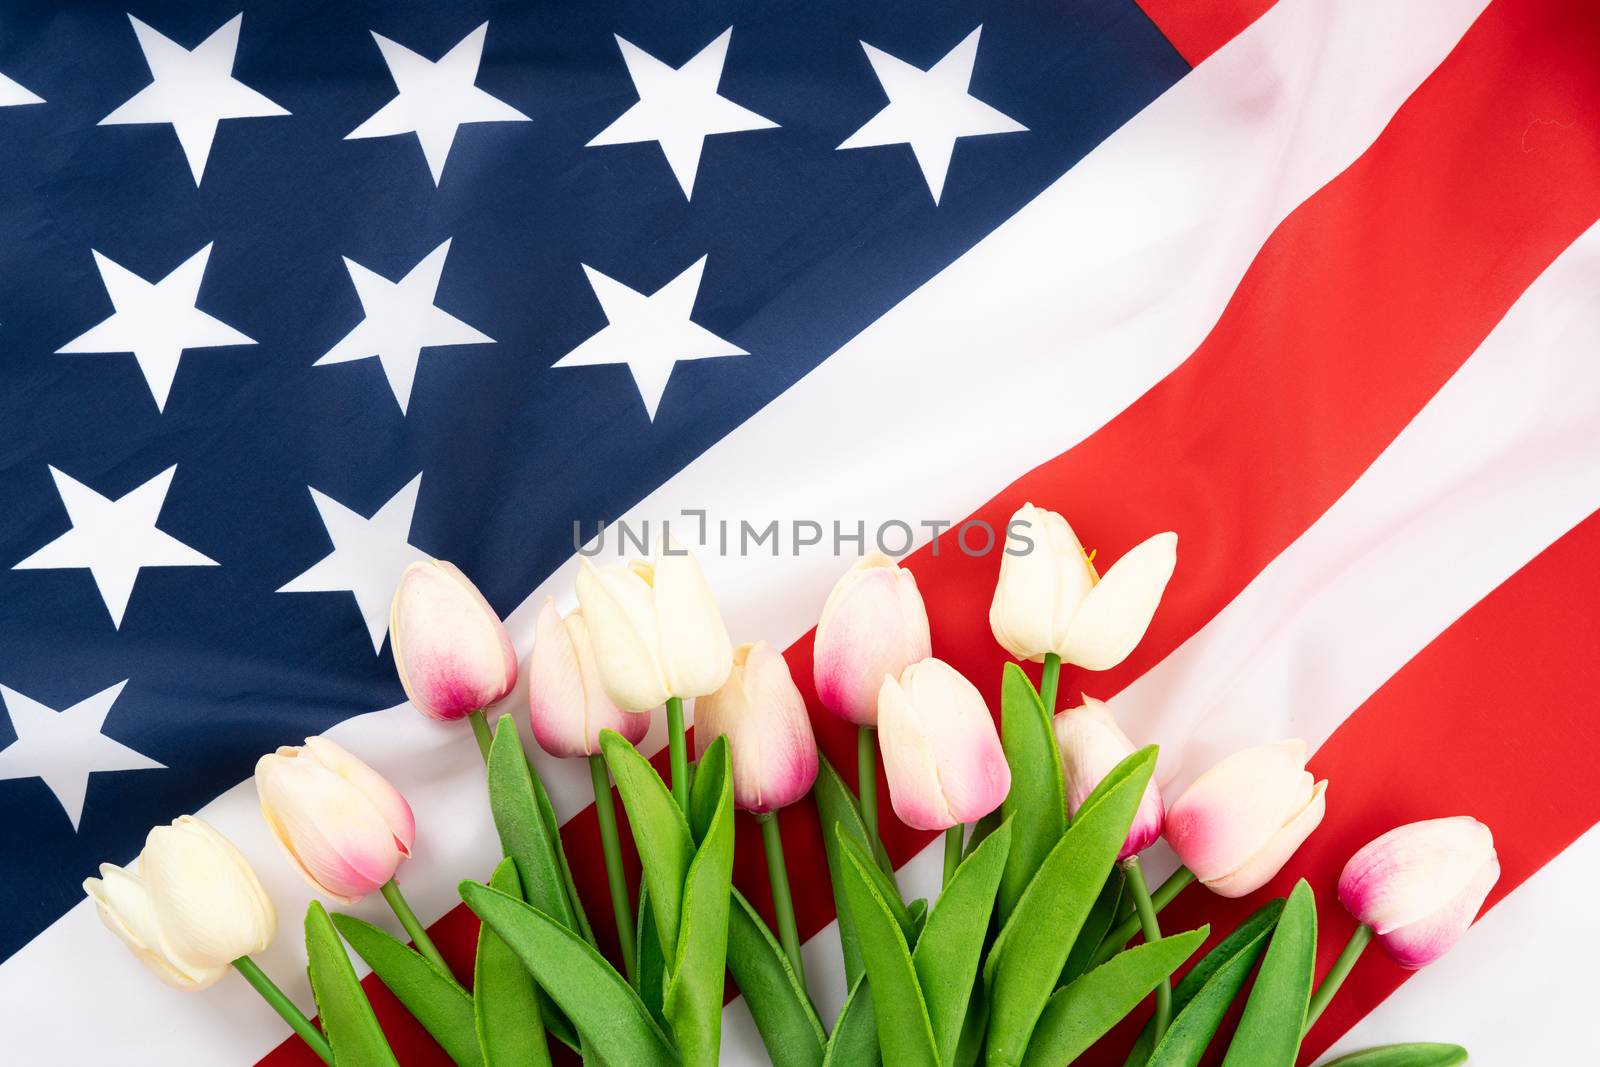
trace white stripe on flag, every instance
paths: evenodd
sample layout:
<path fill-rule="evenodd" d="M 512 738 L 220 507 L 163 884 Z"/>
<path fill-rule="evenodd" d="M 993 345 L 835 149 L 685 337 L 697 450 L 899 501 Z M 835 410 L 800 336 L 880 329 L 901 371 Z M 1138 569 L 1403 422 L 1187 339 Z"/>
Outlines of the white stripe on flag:
<path fill-rule="evenodd" d="M 1426 5 L 1285 0 L 1114 135 L 1030 205 L 630 512 L 630 519 L 676 517 L 679 507 L 706 508 L 712 517 L 842 521 L 960 517 L 1011 478 L 1081 441 L 1186 358 L 1210 330 L 1260 246 L 1283 218 L 1360 154 L 1469 26 L 1486 0 L 1446 0 Z M 0 967 L 0 1011 L 13 1033 L 49 1034 L 32 1061 L 75 1065 L 137 1053 L 148 1062 L 250 1063 L 282 1038 L 284 1027 L 240 982 L 226 982 L 198 997 L 175 993 L 146 976 L 81 904 Z M 430 921 L 453 906 L 455 878 L 488 869 L 498 852 L 488 822 L 477 757 L 462 731 L 431 725 L 404 707 L 350 719 L 328 732 L 402 786 L 418 812 L 420 852 L 401 874 L 417 911 Z M 810 627 L 838 563 L 818 552 L 796 560 L 702 556 L 734 632 L 787 644 Z M 296 919 L 310 896 L 274 852 L 246 781 L 201 811 L 250 856 L 283 912 L 285 928 L 262 961 L 299 1003 L 309 1005 Z M 540 763 L 563 818 L 587 803 L 587 775 L 547 759 Z M 513 636 L 525 652 L 542 593 L 570 589 L 570 565 L 544 584 L 512 617 Z M 380 901 L 352 910 L 383 923 Z M 1007 433 L 995 434 L 988 418 L 1004 411 Z M 741 1063 L 740 1045 L 728 1043 L 728 1062 Z"/>

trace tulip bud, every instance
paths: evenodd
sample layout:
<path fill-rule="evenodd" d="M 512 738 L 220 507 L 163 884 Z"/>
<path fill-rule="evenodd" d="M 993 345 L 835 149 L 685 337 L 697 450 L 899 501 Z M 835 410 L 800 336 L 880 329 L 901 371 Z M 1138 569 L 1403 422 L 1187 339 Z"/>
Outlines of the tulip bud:
<path fill-rule="evenodd" d="M 795 684 L 784 657 L 765 642 L 741 645 L 734 650 L 732 674 L 719 690 L 695 702 L 695 740 L 698 759 L 717 736 L 728 737 L 736 807 L 758 813 L 774 811 L 803 797 L 813 784 L 818 768 L 815 740 L 803 698 Z"/>
<path fill-rule="evenodd" d="M 383 777 L 334 742 L 313 736 L 301 747 L 284 747 L 259 759 L 255 776 L 263 817 L 295 868 L 314 889 L 345 903 L 353 903 L 391 881 L 400 862 L 410 856 L 415 837 L 414 813 L 402 795 Z"/>
<path fill-rule="evenodd" d="M 1120 728 L 1104 703 L 1084 695 L 1084 706 L 1063 711 L 1056 715 L 1054 724 L 1062 761 L 1069 812 L 1075 816 L 1084 802 L 1103 778 L 1137 749 Z M 1160 837 L 1163 824 L 1163 803 L 1153 780 L 1147 784 L 1119 858 L 1126 859 L 1143 851 Z"/>
<path fill-rule="evenodd" d="M 1009 792 L 1011 777 L 995 724 L 979 691 L 950 665 L 933 657 L 907 667 L 898 679 L 886 679 L 880 688 L 878 736 L 893 808 L 902 822 L 922 830 L 941 830 L 978 819 L 997 808 Z"/>
<path fill-rule="evenodd" d="M 561 618 L 552 599 L 547 599 L 537 619 L 535 642 L 529 665 L 529 706 L 534 737 L 543 749 L 560 758 L 587 756 L 600 752 L 599 735 L 602 730 L 614 730 L 636 746 L 646 735 L 651 720 L 648 712 L 623 711 L 612 701 L 601 682 L 587 626 L 579 610 Z"/>
<path fill-rule="evenodd" d="M 1317 782 L 1305 769 L 1307 748 L 1302 740 L 1289 740 L 1249 748 L 1230 755 L 1199 777 L 1167 811 L 1166 839 L 1198 880 L 1223 897 L 1241 897 L 1255 890 L 1274 877 L 1324 817 L 1326 781 Z"/>
<path fill-rule="evenodd" d="M 1065 663 L 1103 671 L 1121 663 L 1143 637 L 1175 566 L 1177 534 L 1169 532 L 1155 535 L 1129 551 L 1101 577 L 1063 516 L 1026 503 L 1007 524 L 1007 549 L 1002 555 L 1000 574 L 990 612 L 991 629 L 997 641 L 1016 659 L 1039 662 L 1052 651 Z M 1010 550 L 1012 541 L 1020 543 L 1018 555 Z"/>
<path fill-rule="evenodd" d="M 907 667 L 932 655 L 928 616 L 913 575 L 883 553 L 875 552 L 862 558 L 839 579 L 827 598 L 814 637 L 814 681 L 819 701 L 833 714 L 857 725 L 870 726 L 877 724 L 879 692 L 885 679 L 898 678 Z"/>
<path fill-rule="evenodd" d="M 247 862 L 231 842 L 199 818 L 184 815 L 170 825 L 152 828 L 143 850 L 130 869 L 102 863 L 99 878 L 87 878 L 82 885 L 104 923 L 148 967 L 170 985 L 183 990 L 199 990 L 214 984 L 225 974 L 233 960 L 265 949 L 275 935 L 276 911 Z"/>
<path fill-rule="evenodd" d="M 1443 955 L 1469 927 L 1501 872 L 1490 829 L 1473 818 L 1460 816 L 1411 823 L 1391 830 L 1360 849 L 1347 863 L 1338 882 L 1338 898 L 1357 920 L 1371 928 L 1390 957 L 1403 968 L 1418 969 Z"/>
<path fill-rule="evenodd" d="M 414 561 L 404 570 L 391 605 L 390 632 L 396 668 L 410 702 L 430 718 L 448 721 L 460 719 L 500 701 L 515 685 L 518 667 L 517 657 L 502 622 L 478 590 L 457 567 L 445 561 Z"/>
<path fill-rule="evenodd" d="M 653 565 L 641 562 L 597 568 L 584 559 L 576 584 L 579 602 L 590 635 L 604 688 L 619 709 L 642 712 L 663 704 L 667 699 L 697 697 L 717 690 L 727 678 L 732 664 L 732 648 L 724 623 L 697 561 L 685 551 L 670 545 Z"/>

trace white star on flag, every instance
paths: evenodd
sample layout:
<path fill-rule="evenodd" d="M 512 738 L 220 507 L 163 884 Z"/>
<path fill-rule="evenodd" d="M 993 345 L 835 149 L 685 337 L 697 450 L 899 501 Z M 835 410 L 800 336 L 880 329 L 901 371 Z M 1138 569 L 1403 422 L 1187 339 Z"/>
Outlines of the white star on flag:
<path fill-rule="evenodd" d="M 981 31 L 981 25 L 926 72 L 862 41 L 862 46 L 890 102 L 837 148 L 841 150 L 906 143 L 910 146 L 937 205 L 944 185 L 957 138 L 1024 131 L 1028 128 L 968 93 Z"/>
<path fill-rule="evenodd" d="M 422 348 L 441 346 L 494 343 L 493 339 L 433 305 L 451 243 L 448 239 L 394 283 L 347 258 L 343 259 L 365 313 L 364 319 L 313 365 L 317 366 L 377 357 L 403 414 L 407 409 Z"/>
<path fill-rule="evenodd" d="M 586 265 L 582 266 L 609 324 L 552 365 L 558 368 L 622 363 L 627 365 L 646 407 L 648 417 L 653 420 L 676 362 L 724 356 L 741 356 L 749 354 L 690 320 L 707 259 L 706 255 L 648 297 Z"/>
<path fill-rule="evenodd" d="M 589 142 L 587 147 L 657 141 L 686 197 L 691 197 L 705 138 L 710 135 L 776 128 L 780 125 L 727 99 L 717 93 L 733 28 L 729 28 L 680 68 L 672 68 L 621 37 L 615 37 L 640 100 Z"/>
<path fill-rule="evenodd" d="M 131 352 L 138 363 L 159 409 L 163 410 L 183 351 L 190 349 L 256 344 L 252 339 L 197 308 L 199 291 L 213 245 L 207 245 L 157 283 L 150 283 L 95 250 L 93 255 L 115 314 L 58 349 L 56 354 L 112 353 Z"/>
<path fill-rule="evenodd" d="M 17 739 L 0 751 L 0 780 L 39 777 L 55 796 L 76 831 L 80 826 L 90 774 L 101 772 L 149 769 L 166 769 L 164 765 L 103 734 L 104 723 L 113 704 L 126 684 L 126 679 L 59 712 L 12 689 L 0 684 L 0 701 L 5 707 Z"/>
<path fill-rule="evenodd" d="M 42 98 L 31 92 L 15 81 L 0 73 L 0 107 L 15 106 L 45 103 Z"/>
<path fill-rule="evenodd" d="M 51 466 L 50 472 L 73 527 L 14 566 L 13 570 L 88 568 L 115 625 L 119 629 L 139 571 L 145 567 L 216 566 L 216 562 L 155 527 L 176 469 L 174 465 L 116 500 L 109 499 Z"/>
<path fill-rule="evenodd" d="M 224 24 L 193 50 L 187 50 L 133 16 L 129 16 L 154 81 L 101 120 L 99 125 L 172 123 L 196 184 L 200 184 L 219 122 L 224 119 L 283 116 L 291 113 L 262 94 L 231 77 L 243 18 L 242 13 Z"/>
<path fill-rule="evenodd" d="M 277 591 L 283 593 L 348 591 L 353 594 L 372 641 L 375 653 L 381 650 L 388 627 L 390 601 L 401 574 L 411 562 L 431 558 L 407 542 L 422 477 L 420 473 L 368 519 L 313 488 L 308 487 L 334 549 L 331 553 Z"/>
<path fill-rule="evenodd" d="M 439 61 L 430 61 L 416 52 L 373 32 L 399 94 L 346 136 L 345 140 L 416 133 L 436 185 L 440 183 L 444 167 L 459 126 L 470 123 L 506 121 L 531 122 L 526 115 L 475 86 L 488 26 L 486 21 L 455 45 Z"/>

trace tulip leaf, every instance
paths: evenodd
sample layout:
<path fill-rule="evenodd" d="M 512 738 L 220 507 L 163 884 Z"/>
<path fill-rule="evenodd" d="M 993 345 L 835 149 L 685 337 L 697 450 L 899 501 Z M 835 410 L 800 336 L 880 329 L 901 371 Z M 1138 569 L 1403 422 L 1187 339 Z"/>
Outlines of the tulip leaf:
<path fill-rule="evenodd" d="M 925 1000 L 941 1064 L 952 1066 L 973 990 L 991 918 L 1012 842 L 1013 819 L 1008 818 L 972 855 L 963 860 L 929 914 L 911 957 Z"/>
<path fill-rule="evenodd" d="M 827 1036 L 806 991 L 767 925 L 741 893 L 733 890 L 729 921 L 728 966 L 751 1012 L 774 1067 L 818 1067 L 822 1064 Z"/>
<path fill-rule="evenodd" d="M 601 731 L 602 752 L 626 810 L 629 825 L 638 850 L 663 956 L 668 961 L 676 959 L 679 941 L 679 925 L 687 874 L 696 850 L 686 817 L 653 767 L 625 738 L 613 731 Z"/>
<path fill-rule="evenodd" d="M 720 783 L 719 796 L 703 839 L 690 864 L 682 892 L 682 910 L 678 925 L 677 949 L 664 994 L 663 1007 L 685 1064 L 714 1066 L 718 1062 L 725 981 L 734 843 L 733 785 L 726 744 L 711 746 L 700 764 L 700 774 Z"/>
<path fill-rule="evenodd" d="M 557 853 L 559 838 L 552 836 L 540 812 L 532 775 L 514 720 L 507 714 L 498 721 L 490 750 L 487 771 L 491 810 L 504 854 L 515 860 L 524 900 L 576 932 L 576 924 Z"/>
<path fill-rule="evenodd" d="M 723 779 L 729 768 L 728 760 L 719 750 L 728 748 L 726 737 L 719 737 L 713 740 L 694 768 L 690 791 L 689 820 L 691 835 L 697 845 L 703 840 L 716 814 L 722 790 Z"/>
<path fill-rule="evenodd" d="M 1120 867 L 1114 867 L 1089 913 L 1072 947 L 1057 983 L 1057 988 L 1063 988 L 1095 966 L 1095 957 L 1101 943 L 1114 921 L 1123 897 L 1124 877 Z"/>
<path fill-rule="evenodd" d="M 560 824 L 541 778 L 530 761 L 529 770 L 537 806 L 547 839 L 553 842 L 571 912 L 576 920 L 576 930 L 593 946 L 598 948 L 598 942 L 589 921 L 574 880 L 559 831 Z"/>
<path fill-rule="evenodd" d="M 843 870 L 839 843 L 841 831 L 862 845 L 870 854 L 874 854 L 874 845 L 862 819 L 855 798 L 831 764 L 819 754 L 819 770 L 814 789 L 820 817 L 827 863 L 834 895 L 847 982 L 852 988 L 863 971 L 859 942 L 849 910 L 849 901 L 844 891 Z M 909 944 L 915 940 L 915 925 L 892 878 L 876 861 L 875 884 L 891 910 Z"/>
<path fill-rule="evenodd" d="M 877 1067 L 882 1062 L 879 1047 L 871 991 L 864 973 L 854 983 L 826 1045 L 823 1067 Z"/>
<path fill-rule="evenodd" d="M 1068 1063 L 1088 1049 L 1141 1002 L 1203 943 L 1209 931 L 1208 926 L 1127 949 L 1053 994 L 1038 1020 L 1022 1062 L 1025 1067 L 1048 1067 Z"/>
<path fill-rule="evenodd" d="M 636 924 L 636 957 L 638 969 L 637 990 L 651 1013 L 663 1030 L 668 1029 L 668 1023 L 662 1009 L 667 976 L 666 963 L 654 924 L 653 911 L 648 900 L 648 887 L 641 885 Z"/>
<path fill-rule="evenodd" d="M 458 1067 L 480 1067 L 483 1063 L 475 1031 L 472 997 L 433 963 L 385 931 L 354 916 L 335 914 L 330 917 L 336 929 L 408 1011 L 428 1032 Z"/>
<path fill-rule="evenodd" d="M 900 1067 L 938 1067 L 941 1063 L 928 1011 L 906 938 L 871 875 L 877 868 L 870 852 L 840 829 L 845 886 L 862 949 L 867 978 L 871 984 L 879 1047 L 885 1063 Z"/>
<path fill-rule="evenodd" d="M 1153 1023 L 1147 1023 L 1125 1063 L 1125 1067 L 1193 1067 L 1198 1064 L 1226 1014 L 1265 949 L 1269 937 L 1283 908 L 1283 900 L 1275 898 L 1253 913 L 1191 968 L 1173 990 L 1172 1023 L 1158 1048 L 1153 1049 Z"/>
<path fill-rule="evenodd" d="M 1442 1043 L 1406 1043 L 1373 1048 L 1352 1053 L 1328 1062 L 1322 1067 L 1457 1067 L 1467 1061 L 1468 1053 L 1462 1046 Z"/>
<path fill-rule="evenodd" d="M 559 920 L 508 894 L 478 883 L 464 880 L 458 888 L 463 900 L 510 948 L 575 1025 L 585 1044 L 606 1063 L 662 1067 L 679 1063 L 677 1053 L 634 990 L 594 948 Z"/>
<path fill-rule="evenodd" d="M 1063 768 L 1052 715 L 1019 665 L 1008 661 L 1003 672 L 1001 708 L 1001 740 L 1011 772 L 1011 787 L 1001 806 L 1002 817 L 1012 821 L 1013 839 L 1000 887 L 997 910 L 1003 924 L 1040 865 L 1065 832 L 1068 824 Z"/>
<path fill-rule="evenodd" d="M 1060 976 L 1071 948 L 1113 868 L 1155 765 L 1156 749 L 1148 747 L 1128 756 L 1106 778 L 1114 783 L 1097 798 L 1091 797 L 1040 867 L 996 939 L 984 964 L 984 978 L 992 1001 L 987 1045 L 987 1063 L 1012 1067 L 1020 1062 L 1030 1035 Z"/>
<path fill-rule="evenodd" d="M 989 1000 L 984 994 L 981 981 L 977 981 L 970 993 L 971 1000 L 957 1045 L 954 1067 L 975 1067 L 982 1055 L 988 1020 Z"/>
<path fill-rule="evenodd" d="M 485 1067 L 549 1067 L 551 1061 L 544 1028 L 539 991 L 530 974 L 507 944 L 486 923 L 480 927 L 476 951 L 473 990 L 474 1026 Z M 514 860 L 507 857 L 496 869 L 488 886 L 510 896 L 520 896 L 520 883 Z"/>
<path fill-rule="evenodd" d="M 1225 1067 L 1293 1067 L 1297 1058 L 1312 986 L 1316 952 L 1317 919 L 1314 896 L 1308 884 L 1302 879 L 1294 887 L 1279 917 L 1259 973 L 1223 1063 Z"/>
<path fill-rule="evenodd" d="M 399 1067 L 326 910 L 320 901 L 312 900 L 304 921 L 309 978 L 322 1028 L 338 1062 L 370 1067 Z"/>

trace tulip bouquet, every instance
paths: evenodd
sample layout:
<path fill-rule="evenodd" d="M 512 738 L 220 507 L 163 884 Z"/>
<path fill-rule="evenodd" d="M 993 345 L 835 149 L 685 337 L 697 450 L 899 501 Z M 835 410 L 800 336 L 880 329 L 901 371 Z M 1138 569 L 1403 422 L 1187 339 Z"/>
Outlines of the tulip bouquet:
<path fill-rule="evenodd" d="M 345 905 L 379 892 L 411 941 L 313 901 L 304 920 L 308 971 L 321 1026 L 308 1019 L 251 960 L 275 935 L 275 909 L 242 855 L 215 830 L 189 815 L 155 830 L 129 870 L 107 864 L 84 885 L 105 923 L 157 974 L 180 989 L 203 989 L 236 968 L 326 1063 L 362 1067 L 396 1062 L 352 966 L 348 945 L 461 1067 L 550 1064 L 553 1039 L 592 1064 L 668 1067 L 717 1063 L 727 972 L 742 992 L 773 1062 L 784 1067 L 1046 1067 L 1071 1062 L 1149 1003 L 1125 1062 L 1140 1067 L 1194 1067 L 1213 1046 L 1225 1067 L 1292 1067 L 1308 1030 L 1373 939 L 1402 967 L 1421 967 L 1445 952 L 1473 920 L 1500 873 L 1488 827 L 1462 816 L 1394 828 L 1353 855 L 1336 888 L 1357 930 L 1319 985 L 1314 976 L 1318 913 L 1306 880 L 1214 940 L 1209 927 L 1163 932 L 1160 912 L 1192 882 L 1225 898 L 1254 894 L 1275 877 L 1324 818 L 1327 784 L 1308 773 L 1306 745 L 1294 740 L 1264 743 L 1224 758 L 1167 806 L 1155 781 L 1156 746 L 1135 747 L 1106 703 L 1090 698 L 1058 712 L 1062 666 L 1100 672 L 1121 663 L 1143 637 L 1176 565 L 1176 535 L 1156 534 L 1101 574 L 1061 515 L 1028 505 L 1013 517 L 989 617 L 996 640 L 1015 660 L 1040 664 L 1038 686 L 1016 661 L 1000 677 L 998 728 L 980 689 L 933 653 L 929 622 L 914 576 L 884 555 L 867 556 L 842 576 L 824 603 L 814 638 L 815 690 L 825 710 L 857 728 L 856 789 L 818 751 L 804 699 L 783 656 L 765 641 L 734 646 L 695 558 L 669 543 L 654 562 L 580 569 L 573 612 L 542 606 L 527 672 L 530 734 L 548 756 L 588 761 L 620 950 L 604 956 L 571 876 L 554 810 L 513 715 L 488 716 L 511 692 L 521 668 L 502 623 L 466 576 L 446 562 L 415 562 L 400 579 L 390 617 L 395 661 L 411 704 L 434 719 L 469 722 L 484 759 L 488 804 L 504 857 L 486 880 L 460 882 L 460 897 L 481 920 L 472 975 L 455 975 L 402 895 L 395 874 L 418 844 L 412 810 L 397 790 L 358 758 L 323 737 L 261 757 L 255 776 L 264 818 L 289 862 L 319 894 Z M 831 1024 L 820 1016 L 808 988 L 776 811 L 811 796 L 818 807 L 849 995 Z M 895 818 L 945 836 L 942 886 L 934 901 L 905 899 L 878 831 L 880 761 Z M 772 925 L 732 884 L 736 810 L 757 820 L 772 891 Z M 1444 1067 L 1466 1060 L 1459 1046 L 1414 1044 L 1371 1050 L 1336 1061 L 1344 1067 Z M 669 776 L 664 780 L 637 749 L 657 708 L 668 722 Z M 1140 856 L 1163 838 L 1183 865 L 1152 890 Z M 613 786 L 641 861 L 637 886 L 625 868 Z M 683 702 L 696 701 L 692 763 Z M 1228 1037 L 1221 1024 L 1240 997 L 1243 1014 Z"/>

